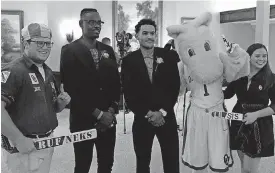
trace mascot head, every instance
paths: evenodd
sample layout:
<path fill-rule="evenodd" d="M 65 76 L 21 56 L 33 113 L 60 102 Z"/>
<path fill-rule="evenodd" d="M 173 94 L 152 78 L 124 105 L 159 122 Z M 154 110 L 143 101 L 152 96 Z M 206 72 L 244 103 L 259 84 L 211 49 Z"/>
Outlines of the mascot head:
<path fill-rule="evenodd" d="M 219 57 L 219 53 L 217 49 L 216 40 L 209 26 L 211 22 L 212 18 L 211 13 L 207 12 L 187 23 L 183 25 L 179 25 L 169 26 L 167 29 L 169 35 L 175 39 L 175 45 L 178 53 L 182 61 L 187 67 L 190 71 L 191 77 L 198 82 L 205 84 L 211 83 L 222 76 L 223 72 L 223 64 Z"/>

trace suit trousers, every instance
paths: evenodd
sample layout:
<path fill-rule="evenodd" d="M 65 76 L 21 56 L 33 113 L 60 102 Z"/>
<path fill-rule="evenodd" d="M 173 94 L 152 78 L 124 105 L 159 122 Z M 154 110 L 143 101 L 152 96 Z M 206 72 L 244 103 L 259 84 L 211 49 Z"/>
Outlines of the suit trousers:
<path fill-rule="evenodd" d="M 97 173 L 111 173 L 114 160 L 114 153 L 116 137 L 116 128 L 115 126 L 111 128 L 104 132 L 98 132 L 97 137 L 95 140 L 89 140 L 77 143 L 74 143 L 75 162 L 75 166 L 74 173 L 87 173 L 89 172 L 93 156 L 93 150 L 94 144 L 95 144 L 97 152 L 97 158 L 98 168 Z"/>
<path fill-rule="evenodd" d="M 156 134 L 160 145 L 162 156 L 163 165 L 164 173 L 179 173 L 179 142 L 177 129 L 177 125 L 175 116 L 171 116 L 169 117 L 165 117 L 165 124 L 160 127 L 155 127 L 149 123 L 147 119 L 144 118 L 140 119 L 135 119 L 132 129 L 133 133 L 133 138 L 134 148 L 136 155 L 136 162 L 137 164 L 136 169 L 136 173 L 150 173 L 150 166 L 152 147 L 153 141 Z"/>

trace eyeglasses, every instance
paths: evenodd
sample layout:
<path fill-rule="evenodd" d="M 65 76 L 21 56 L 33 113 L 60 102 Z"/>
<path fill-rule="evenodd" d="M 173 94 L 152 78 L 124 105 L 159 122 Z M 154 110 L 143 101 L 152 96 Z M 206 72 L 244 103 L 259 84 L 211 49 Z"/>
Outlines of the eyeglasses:
<path fill-rule="evenodd" d="M 93 26 L 97 25 L 101 26 L 105 23 L 103 21 L 99 20 L 98 21 L 92 20 L 82 20 L 85 21 L 91 26 Z"/>
<path fill-rule="evenodd" d="M 35 42 L 37 45 L 37 47 L 42 48 L 43 48 L 46 43 L 46 45 L 47 48 L 51 48 L 53 46 L 53 42 L 48 42 L 40 41 L 36 41 L 30 40 L 30 42 Z"/>

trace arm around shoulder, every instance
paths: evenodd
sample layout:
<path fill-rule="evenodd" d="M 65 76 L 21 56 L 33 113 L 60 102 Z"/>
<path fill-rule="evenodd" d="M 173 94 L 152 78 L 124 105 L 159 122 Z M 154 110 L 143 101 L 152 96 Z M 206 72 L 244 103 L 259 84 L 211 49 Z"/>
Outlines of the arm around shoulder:
<path fill-rule="evenodd" d="M 169 58 L 176 62 L 177 63 L 181 61 L 178 54 L 175 50 L 169 50 L 168 53 Z"/>
<path fill-rule="evenodd" d="M 232 98 L 235 94 L 234 85 L 235 85 L 235 81 L 234 81 L 230 83 L 229 83 L 226 88 L 224 91 L 223 89 L 224 99 L 228 99 Z"/>
<path fill-rule="evenodd" d="M 250 69 L 250 65 L 249 60 L 250 62 L 250 57 L 246 52 L 246 51 L 236 44 L 236 45 L 233 52 L 225 54 L 226 53 L 220 53 L 219 56 L 223 64 L 224 68 L 224 76 L 227 82 L 231 82 L 245 76 L 249 75 Z"/>

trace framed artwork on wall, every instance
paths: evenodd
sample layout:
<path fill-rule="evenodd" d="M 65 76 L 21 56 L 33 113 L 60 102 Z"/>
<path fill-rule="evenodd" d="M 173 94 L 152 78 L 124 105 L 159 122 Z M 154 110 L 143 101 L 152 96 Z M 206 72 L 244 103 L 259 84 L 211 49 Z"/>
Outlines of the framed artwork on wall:
<path fill-rule="evenodd" d="M 180 23 L 183 24 L 187 23 L 189 21 L 194 19 L 194 17 L 181 17 Z"/>
<path fill-rule="evenodd" d="M 130 50 L 133 51 L 139 48 L 139 44 L 134 35 L 135 35 L 135 26 L 138 22 L 140 20 L 144 18 L 150 18 L 154 20 L 156 22 L 157 26 L 157 38 L 155 42 L 157 47 L 158 46 L 162 45 L 162 29 L 163 31 L 162 24 L 163 2 L 162 0 L 150 1 L 151 0 L 137 1 L 138 0 L 130 1 L 118 0 L 113 2 L 113 35 L 115 36 L 117 32 L 120 32 L 124 30 L 126 33 L 130 33 L 133 36 L 130 42 L 131 47 Z M 117 49 L 117 44 L 115 39 L 113 39 L 113 46 L 116 51 Z"/>
<path fill-rule="evenodd" d="M 22 52 L 21 30 L 23 27 L 23 23 L 24 15 L 23 11 L 17 10 L 1 10 L 1 66 L 4 64 L 8 63 L 15 59 L 20 57 Z"/>

